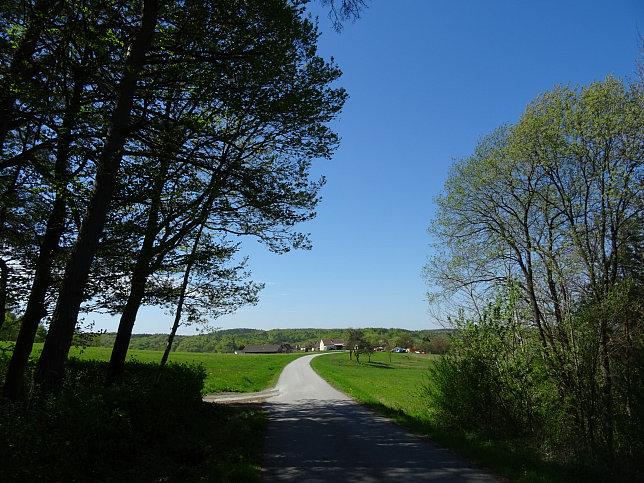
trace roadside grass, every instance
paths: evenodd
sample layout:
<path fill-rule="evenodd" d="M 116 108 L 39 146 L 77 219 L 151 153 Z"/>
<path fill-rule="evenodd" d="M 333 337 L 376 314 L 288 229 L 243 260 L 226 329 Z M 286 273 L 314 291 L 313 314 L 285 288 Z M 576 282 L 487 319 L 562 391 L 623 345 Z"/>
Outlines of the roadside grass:
<path fill-rule="evenodd" d="M 160 385 L 156 387 L 153 382 L 161 355 L 160 351 L 130 351 L 124 379 L 107 389 L 102 382 L 111 349 L 90 347 L 85 349 L 71 348 L 64 388 L 59 395 L 43 398 L 34 393 L 28 404 L 0 401 L 0 481 L 259 481 L 267 421 L 265 412 L 259 404 L 224 405 L 203 402 L 200 397 L 205 393 L 225 391 L 257 391 L 274 386 L 285 364 L 305 354 L 245 355 L 190 353 L 172 353 Z M 10 356 L 11 343 L 0 343 L 0 387 Z M 36 344 L 29 366 L 31 372 L 42 349 L 42 344 Z"/>
<path fill-rule="evenodd" d="M 312 367 L 324 378 L 334 386 L 350 395 L 364 404 L 371 405 L 381 405 L 395 412 L 400 411 L 411 414 L 416 414 L 426 410 L 426 405 L 423 399 L 423 387 L 427 380 L 427 371 L 435 356 L 431 355 L 392 353 L 390 362 L 389 353 L 377 352 L 372 355 L 370 364 L 365 354 L 360 357 L 360 364 L 356 363 L 355 358 L 349 360 L 349 353 L 335 354 L 327 356 L 314 358 L 311 363 Z"/>
<path fill-rule="evenodd" d="M 492 440 L 458 428 L 442 425 L 438 413 L 428 406 L 426 393 L 429 382 L 428 368 L 438 356 L 415 354 L 391 354 L 391 363 L 388 353 L 373 353 L 370 364 L 364 354 L 360 359 L 360 364 L 350 359 L 348 353 L 313 358 L 311 365 L 317 373 L 335 387 L 351 396 L 362 404 L 406 427 L 415 433 L 426 437 L 502 477 L 521 482 L 551 482 L 580 481 L 584 478 L 573 469 L 541 460 L 533 447 L 523 440 Z"/>

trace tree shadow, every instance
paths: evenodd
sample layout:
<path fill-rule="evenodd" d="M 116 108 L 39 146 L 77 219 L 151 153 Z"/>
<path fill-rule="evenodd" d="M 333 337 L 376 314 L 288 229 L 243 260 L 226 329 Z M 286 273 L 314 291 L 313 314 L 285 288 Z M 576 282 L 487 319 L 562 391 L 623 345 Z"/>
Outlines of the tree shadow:
<path fill-rule="evenodd" d="M 266 403 L 269 419 L 262 476 L 262 481 L 352 481 L 389 481 L 413 478 L 418 481 L 497 481 L 493 477 L 474 467 L 469 463 L 432 443 L 413 435 L 387 419 L 352 401 L 322 401 L 310 399 L 291 404 L 272 402 Z"/>
<path fill-rule="evenodd" d="M 380 362 L 367 362 L 364 364 L 375 368 L 382 369 L 395 369 L 392 364 Z"/>

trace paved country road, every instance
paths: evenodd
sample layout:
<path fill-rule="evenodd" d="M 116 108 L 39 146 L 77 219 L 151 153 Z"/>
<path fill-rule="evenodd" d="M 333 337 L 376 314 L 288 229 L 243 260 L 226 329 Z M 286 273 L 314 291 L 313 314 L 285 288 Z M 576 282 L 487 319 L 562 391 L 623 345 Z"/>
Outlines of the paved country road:
<path fill-rule="evenodd" d="M 439 481 L 468 481 L 485 482 L 500 481 L 493 476 L 448 452 L 408 432 L 392 422 L 361 406 L 344 394 L 334 389 L 312 370 L 309 362 L 314 355 L 297 359 L 285 367 L 271 396 L 264 402 L 270 416 L 261 481 L 270 482 L 294 481 L 311 482 L 331 481 L 342 482 Z"/>

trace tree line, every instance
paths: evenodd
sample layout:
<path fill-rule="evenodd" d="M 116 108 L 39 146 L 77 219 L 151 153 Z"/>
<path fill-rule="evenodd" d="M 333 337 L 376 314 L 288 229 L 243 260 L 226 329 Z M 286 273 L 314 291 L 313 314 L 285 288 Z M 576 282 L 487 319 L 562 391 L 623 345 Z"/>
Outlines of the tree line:
<path fill-rule="evenodd" d="M 628 478 L 642 477 L 640 462 L 644 452 L 644 254 L 644 88 L 641 81 L 628 82 L 612 77 L 584 86 L 560 86 L 542 94 L 530 103 L 517 123 L 502 126 L 481 140 L 472 155 L 455 163 L 437 201 L 437 212 L 429 230 L 436 240 L 435 255 L 426 268 L 433 303 L 450 316 L 460 335 L 450 356 L 443 360 L 432 373 L 438 389 L 432 391 L 433 400 L 452 423 L 493 434 L 529 438 L 553 459 L 571 460 Z"/>
<path fill-rule="evenodd" d="M 171 351 L 184 352 L 207 352 L 230 353 L 250 345 L 288 344 L 295 348 L 311 349 L 322 339 L 341 339 L 346 342 L 350 340 L 351 335 L 357 332 L 364 343 L 372 348 L 387 346 L 391 348 L 396 346 L 419 350 L 427 353 L 440 354 L 445 352 L 449 346 L 453 330 L 444 329 L 413 331 L 397 329 L 372 328 L 360 329 L 273 329 L 269 330 L 251 329 L 223 329 L 211 333 L 196 335 L 177 335 Z M 167 344 L 167 334 L 133 334 L 128 347 L 133 350 L 149 350 L 164 351 Z M 116 333 L 94 334 L 77 341 L 78 345 L 85 346 L 112 347 L 116 337 Z"/>
<path fill-rule="evenodd" d="M 306 1 L 258 0 L 231 1 L 13 0 L 3 2 L 0 35 L 0 307 L 20 313 L 20 328 L 6 375 L 3 396 L 16 400 L 24 390 L 24 377 L 35 336 L 44 322 L 49 330 L 34 375 L 36 386 L 48 393 L 61 389 L 67 356 L 82 312 L 102 310 L 121 317 L 108 370 L 108 382 L 122 373 L 138 310 L 143 304 L 172 308 L 176 315 L 169 342 L 181 324 L 199 322 L 257 302 L 261 285 L 250 280 L 246 259 L 240 255 L 240 237 L 253 237 L 275 253 L 311 246 L 307 235 L 294 229 L 298 223 L 313 218 L 324 178 L 311 179 L 311 162 L 332 156 L 339 139 L 327 124 L 339 114 L 348 94 L 335 84 L 341 74 L 338 66 L 316 55 L 317 25 L 305 12 Z M 327 1 L 336 23 L 356 14 L 364 3 L 358 0 Z"/>

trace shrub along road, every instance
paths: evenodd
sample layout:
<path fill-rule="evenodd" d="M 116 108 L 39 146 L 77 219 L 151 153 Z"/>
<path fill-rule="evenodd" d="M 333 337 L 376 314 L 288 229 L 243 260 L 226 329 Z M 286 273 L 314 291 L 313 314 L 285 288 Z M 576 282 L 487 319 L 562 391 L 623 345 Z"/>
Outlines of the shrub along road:
<path fill-rule="evenodd" d="M 498 479 L 455 455 L 412 434 L 385 418 L 361 406 L 346 395 L 333 388 L 312 370 L 309 362 L 320 354 L 297 359 L 284 368 L 273 394 L 266 399 L 269 421 L 262 475 L 262 481 L 329 481 L 334 480 L 376 482 L 412 478 L 418 481 L 471 481 L 490 482 Z"/>

